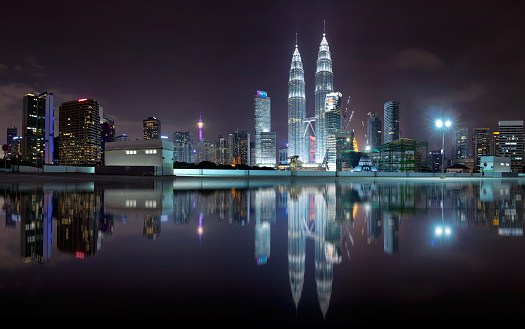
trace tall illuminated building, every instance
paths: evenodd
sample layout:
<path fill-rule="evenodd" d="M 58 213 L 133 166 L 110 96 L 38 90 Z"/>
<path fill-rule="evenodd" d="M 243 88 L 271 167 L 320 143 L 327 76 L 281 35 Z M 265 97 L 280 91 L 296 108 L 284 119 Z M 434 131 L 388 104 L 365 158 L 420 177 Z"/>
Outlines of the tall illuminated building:
<path fill-rule="evenodd" d="M 229 159 L 230 165 L 234 166 L 239 165 L 250 165 L 250 134 L 246 131 L 237 131 L 229 134 Z"/>
<path fill-rule="evenodd" d="M 193 163 L 194 159 L 193 158 L 193 132 L 185 132 L 175 131 L 173 134 L 174 161 L 178 162 L 189 163 Z"/>
<path fill-rule="evenodd" d="M 367 146 L 369 146 L 371 152 L 375 149 L 379 150 L 382 140 L 382 123 L 380 119 L 375 112 L 369 112 L 367 122 Z"/>
<path fill-rule="evenodd" d="M 325 105 L 325 115 L 326 137 L 326 145 L 327 165 L 329 171 L 336 171 L 336 159 L 337 155 L 336 144 L 336 134 L 341 131 L 342 125 L 342 121 L 341 102 L 342 94 L 339 92 L 335 92 L 326 94 Z"/>
<path fill-rule="evenodd" d="M 216 154 L 215 156 L 216 162 L 214 162 L 218 165 L 222 164 L 223 165 L 229 165 L 229 139 L 221 135 L 219 135 L 216 143 L 215 144 L 215 150 Z"/>
<path fill-rule="evenodd" d="M 324 32 L 319 49 L 317 63 L 317 67 L 315 75 L 315 109 L 316 145 L 316 162 L 318 163 L 322 162 L 326 154 L 327 147 L 326 142 L 327 137 L 325 115 L 325 103 L 326 95 L 333 92 L 333 77 L 331 56 L 325 33 Z"/>
<path fill-rule="evenodd" d="M 23 99 L 22 124 L 22 160 L 27 162 L 34 166 L 53 163 L 54 131 L 54 101 L 52 93 L 45 92 L 41 93 L 30 93 L 25 95 Z"/>
<path fill-rule="evenodd" d="M 514 172 L 522 173 L 524 162 L 524 138 L 523 121 L 519 121 L 499 121 L 499 149 L 498 156 L 510 158 L 511 162 L 511 171 Z"/>
<path fill-rule="evenodd" d="M 161 137 L 161 122 L 155 117 L 148 117 L 147 119 L 143 120 L 143 138 L 146 140 L 156 139 L 160 139 Z"/>
<path fill-rule="evenodd" d="M 257 93 L 254 98 L 255 116 L 255 165 L 274 164 L 276 163 L 275 133 L 271 131 L 271 102 L 266 92 L 257 90 Z"/>
<path fill-rule="evenodd" d="M 468 130 L 467 126 L 462 128 L 455 129 L 453 136 L 452 153 L 452 158 L 453 164 L 464 164 L 466 159 L 470 157 L 468 153 L 469 149 L 468 144 L 469 140 L 468 135 Z"/>
<path fill-rule="evenodd" d="M 474 160 L 474 164 L 475 172 L 479 172 L 480 168 L 480 156 L 490 156 L 491 154 L 492 134 L 489 128 L 474 128 L 472 134 L 472 153 Z"/>
<path fill-rule="evenodd" d="M 400 103 L 396 101 L 389 101 L 384 104 L 384 144 L 392 142 L 400 138 L 399 117 Z"/>
<path fill-rule="evenodd" d="M 68 165 L 73 166 L 93 166 L 101 163 L 101 134 L 102 110 L 96 100 L 84 98 L 74 101 L 64 102 L 59 108 L 59 164 L 64 166 Z"/>
<path fill-rule="evenodd" d="M 13 138 L 17 136 L 17 130 L 16 126 L 9 126 L 7 129 L 7 143 L 8 147 L 7 156 L 8 158 L 12 157 L 13 154 L 16 154 L 16 152 L 13 152 L 12 147 Z"/>
<path fill-rule="evenodd" d="M 299 52 L 297 42 L 296 43 L 289 72 L 288 93 L 288 156 L 299 156 L 299 161 L 308 162 L 308 156 L 304 136 L 304 121 L 306 117 L 306 105 L 305 90 L 304 71 L 300 53 Z"/>

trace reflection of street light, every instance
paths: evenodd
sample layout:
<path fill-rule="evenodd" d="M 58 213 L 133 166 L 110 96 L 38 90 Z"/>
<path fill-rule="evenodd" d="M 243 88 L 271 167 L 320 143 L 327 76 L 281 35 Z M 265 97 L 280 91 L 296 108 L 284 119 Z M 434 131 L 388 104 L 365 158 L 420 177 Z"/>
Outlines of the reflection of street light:
<path fill-rule="evenodd" d="M 436 122 L 436 126 L 442 130 L 442 151 L 441 149 L 442 155 L 442 173 L 440 178 L 443 179 L 445 178 L 444 173 L 444 136 L 445 128 L 447 128 L 451 126 L 451 121 L 449 120 L 447 120 L 444 124 L 442 120 L 437 120 Z"/>

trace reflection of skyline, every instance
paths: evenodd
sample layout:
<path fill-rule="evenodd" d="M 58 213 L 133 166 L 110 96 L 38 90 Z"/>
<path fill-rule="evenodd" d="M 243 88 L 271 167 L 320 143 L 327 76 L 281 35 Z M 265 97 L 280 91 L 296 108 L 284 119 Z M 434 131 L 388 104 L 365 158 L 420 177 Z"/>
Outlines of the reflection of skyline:
<path fill-rule="evenodd" d="M 148 238 L 165 239 L 170 237 L 164 229 L 164 225 L 196 225 L 200 214 L 199 226 L 204 242 L 209 231 L 206 226 L 214 218 L 219 225 L 236 225 L 248 227 L 244 232 L 254 233 L 249 262 L 269 268 L 278 264 L 279 255 L 287 254 L 288 284 L 296 312 L 301 309 L 315 282 L 316 303 L 323 317 L 329 316 L 330 303 L 337 299 L 338 288 L 337 273 L 355 260 L 342 256 L 360 248 L 383 248 L 383 252 L 393 258 L 407 250 L 400 250 L 403 221 L 407 219 L 437 221 L 443 217 L 427 216 L 427 212 L 434 213 L 444 205 L 444 220 L 460 230 L 492 227 L 495 234 L 509 236 L 523 236 L 523 186 L 513 181 L 497 180 L 485 181 L 481 184 L 461 181 L 417 184 L 406 181 L 379 183 L 375 181 L 346 183 L 342 181 L 313 185 L 269 186 L 250 189 L 240 188 L 209 190 L 174 190 L 170 188 L 113 189 L 57 190 L 42 188 L 21 192 L 16 189 L 8 192 L 3 200 L 6 227 L 12 230 L 14 218 L 21 218 L 14 224 L 20 226 L 21 253 L 23 261 L 49 263 L 51 259 L 52 244 L 51 223 L 54 218 L 57 224 L 56 250 L 82 258 L 95 255 L 101 247 L 102 237 L 111 238 L 115 233 L 114 220 L 123 217 L 142 219 L 141 233 Z M 279 236 L 275 226 L 280 224 L 286 206 L 286 217 L 287 251 L 273 247 L 272 235 Z M 452 244 L 439 244 L 446 249 Z M 354 237 L 357 243 L 347 244 Z"/>

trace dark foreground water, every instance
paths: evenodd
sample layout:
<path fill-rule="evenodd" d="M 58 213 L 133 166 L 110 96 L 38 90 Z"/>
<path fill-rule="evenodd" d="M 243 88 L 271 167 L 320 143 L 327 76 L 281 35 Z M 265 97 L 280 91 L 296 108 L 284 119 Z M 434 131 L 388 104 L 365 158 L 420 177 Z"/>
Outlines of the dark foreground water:
<path fill-rule="evenodd" d="M 498 179 L 473 180 L 451 179 L 442 180 L 350 179 L 245 180 L 180 178 L 157 180 L 153 179 L 134 184 L 88 182 L 17 184 L 0 184 L 1 225 L 0 236 L 0 314 L 3 319 L 14 318 L 46 323 L 49 318 L 103 322 L 129 320 L 153 325 L 165 323 L 198 327 L 215 323 L 246 326 L 331 327 L 360 323 L 412 321 L 416 324 L 450 323 L 466 320 L 483 323 L 492 320 L 501 322 L 525 318 L 525 241 L 523 235 L 524 201 L 524 180 Z"/>

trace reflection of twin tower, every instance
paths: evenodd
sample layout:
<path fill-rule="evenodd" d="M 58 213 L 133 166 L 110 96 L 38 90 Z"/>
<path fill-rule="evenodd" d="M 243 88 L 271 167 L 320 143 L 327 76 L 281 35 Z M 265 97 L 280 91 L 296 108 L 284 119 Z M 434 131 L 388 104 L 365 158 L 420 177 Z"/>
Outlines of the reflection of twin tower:
<path fill-rule="evenodd" d="M 288 156 L 298 155 L 301 162 L 311 162 L 309 154 L 310 149 L 308 128 L 311 122 L 315 121 L 315 163 L 321 163 L 327 154 L 328 145 L 327 140 L 329 133 L 327 135 L 328 122 L 326 122 L 326 115 L 325 103 L 328 95 L 333 94 L 333 76 L 331 55 L 325 33 L 323 33 L 323 37 L 319 48 L 315 78 L 315 118 L 310 119 L 306 117 L 306 105 L 304 71 L 301 56 L 298 49 L 297 40 L 292 58 L 291 68 L 289 74 L 288 93 Z M 338 115 L 338 126 L 335 130 L 341 130 L 341 112 Z M 338 97 L 340 102 L 340 93 L 336 93 Z"/>

